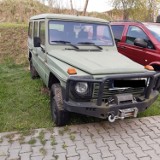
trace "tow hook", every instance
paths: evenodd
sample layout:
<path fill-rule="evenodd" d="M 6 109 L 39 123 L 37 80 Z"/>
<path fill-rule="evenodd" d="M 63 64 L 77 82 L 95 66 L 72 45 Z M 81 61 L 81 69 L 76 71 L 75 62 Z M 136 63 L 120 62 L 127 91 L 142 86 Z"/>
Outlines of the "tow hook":
<path fill-rule="evenodd" d="M 138 111 L 138 109 L 136 108 L 130 108 L 126 109 L 120 109 L 118 115 L 114 115 L 113 113 L 110 113 L 108 117 L 108 121 L 112 123 L 115 122 L 116 119 L 121 119 L 122 120 L 127 117 L 137 117 Z"/>
<path fill-rule="evenodd" d="M 116 120 L 116 116 L 114 114 L 110 114 L 108 117 L 108 121 L 112 123 Z"/>

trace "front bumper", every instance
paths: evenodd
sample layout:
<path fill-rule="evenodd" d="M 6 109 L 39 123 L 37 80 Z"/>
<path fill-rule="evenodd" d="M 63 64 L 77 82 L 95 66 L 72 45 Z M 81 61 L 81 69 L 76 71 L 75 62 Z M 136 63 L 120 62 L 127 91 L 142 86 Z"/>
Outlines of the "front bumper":
<path fill-rule="evenodd" d="M 111 114 L 116 116 L 118 115 L 120 110 L 132 108 L 136 108 L 139 112 L 141 112 L 148 108 L 158 97 L 160 85 L 160 73 L 153 73 L 149 72 L 151 73 L 141 73 L 129 75 L 125 74 L 115 75 L 111 75 L 106 77 L 101 80 L 88 79 L 77 77 L 71 77 L 67 82 L 67 83 L 64 100 L 64 109 L 69 111 L 72 112 L 78 113 L 91 116 L 100 118 L 105 119 Z M 150 81 L 148 86 L 146 87 L 145 92 L 143 96 L 143 100 L 142 101 L 138 101 L 123 103 L 106 104 L 103 100 L 103 92 L 106 80 L 111 80 L 123 79 L 127 78 L 150 78 Z M 96 101 L 84 102 L 77 102 L 70 99 L 69 97 L 70 87 L 69 89 L 71 81 L 76 81 L 94 83 L 99 83 L 100 85 L 98 95 L 98 97 Z"/>
<path fill-rule="evenodd" d="M 68 101 L 64 101 L 64 105 L 65 109 L 71 112 L 79 113 L 82 114 L 91 116 L 100 118 L 105 119 L 111 114 L 116 115 L 118 115 L 119 110 L 122 109 L 133 108 L 137 108 L 139 113 L 140 112 L 141 112 L 148 108 L 158 97 L 159 92 L 157 91 L 153 91 L 150 96 L 150 98 L 143 101 L 144 102 L 129 103 L 117 105 L 112 105 L 106 106 L 104 102 L 101 106 L 97 106 L 95 103 L 91 102 L 78 102 Z"/>

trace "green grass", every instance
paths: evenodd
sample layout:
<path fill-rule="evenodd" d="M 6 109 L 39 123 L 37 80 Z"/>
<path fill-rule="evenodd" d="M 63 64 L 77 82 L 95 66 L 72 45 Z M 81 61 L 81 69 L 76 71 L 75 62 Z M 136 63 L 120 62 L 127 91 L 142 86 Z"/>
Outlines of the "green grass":
<path fill-rule="evenodd" d="M 51 120 L 49 102 L 49 96 L 41 91 L 44 86 L 43 87 L 43 82 L 39 79 L 33 80 L 30 78 L 30 74 L 28 70 L 23 66 L 19 65 L 15 65 L 15 64 L 11 62 L 8 62 L 4 64 L 0 64 L 0 132 L 5 131 L 17 131 L 29 130 L 35 128 L 39 128 L 44 127 L 46 128 L 54 126 Z"/>
<path fill-rule="evenodd" d="M 11 60 L 7 59 L 5 63 L 0 64 L 0 132 L 9 131 L 19 131 L 24 132 L 29 131 L 36 128 L 50 128 L 54 126 L 54 125 L 51 119 L 49 101 L 49 95 L 45 92 L 44 85 L 41 79 L 32 80 L 30 77 L 30 73 L 26 66 L 14 64 Z M 70 124 L 78 124 L 92 122 L 97 122 L 102 121 L 101 119 L 93 118 L 82 115 L 72 114 L 72 116 Z M 144 112 L 139 114 L 138 117 L 160 115 L 160 96 L 157 101 L 148 109 Z M 68 128 L 66 126 L 65 130 Z"/>

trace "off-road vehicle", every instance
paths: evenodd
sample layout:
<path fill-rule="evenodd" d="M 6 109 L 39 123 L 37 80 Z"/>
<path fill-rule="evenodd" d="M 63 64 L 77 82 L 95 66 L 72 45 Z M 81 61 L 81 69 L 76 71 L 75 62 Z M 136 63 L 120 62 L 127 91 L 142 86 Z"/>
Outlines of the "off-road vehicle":
<path fill-rule="evenodd" d="M 159 78 L 160 74 L 155 72 L 151 66 L 143 66 L 118 53 L 111 29 L 110 25 L 107 21 L 97 18 L 77 16 L 49 14 L 43 14 L 31 17 L 29 23 L 28 40 L 30 69 L 32 78 L 39 76 L 42 78 L 45 84 L 50 90 L 50 98 L 51 114 L 56 125 L 61 126 L 67 124 L 69 117 L 69 112 L 73 112 L 85 115 L 93 116 L 98 118 L 107 119 L 111 122 L 113 122 L 117 119 L 122 119 L 126 117 L 136 117 L 138 112 L 144 111 L 146 109 L 155 101 L 158 96 L 160 87 Z"/>

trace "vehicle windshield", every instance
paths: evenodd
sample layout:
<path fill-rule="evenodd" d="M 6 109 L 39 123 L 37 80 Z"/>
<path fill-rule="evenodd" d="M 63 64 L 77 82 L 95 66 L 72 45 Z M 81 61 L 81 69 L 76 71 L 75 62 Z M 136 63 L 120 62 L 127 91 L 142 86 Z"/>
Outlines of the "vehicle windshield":
<path fill-rule="evenodd" d="M 78 22 L 64 21 L 50 20 L 49 23 L 49 43 L 52 44 L 66 44 L 70 43 L 76 45 L 81 44 L 86 45 L 93 44 L 99 46 L 111 46 L 113 45 L 113 41 L 109 26 L 107 24 L 95 23 L 86 23 Z M 66 43 L 60 43 L 62 42 L 68 42 Z"/>
<path fill-rule="evenodd" d="M 146 27 L 150 30 L 152 35 L 160 42 L 160 26 L 154 25 L 146 25 Z"/>

